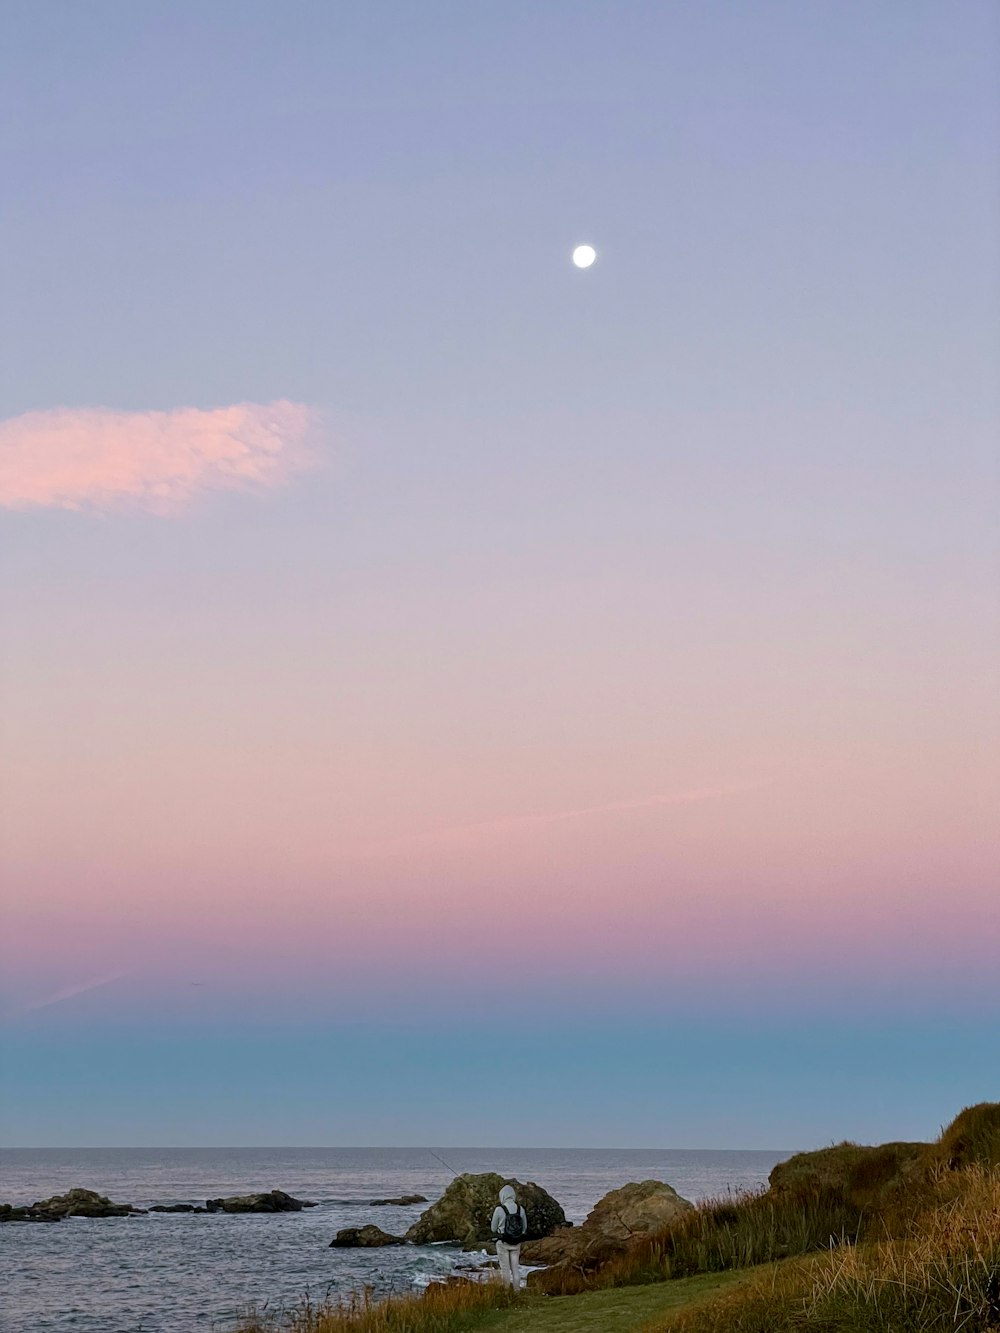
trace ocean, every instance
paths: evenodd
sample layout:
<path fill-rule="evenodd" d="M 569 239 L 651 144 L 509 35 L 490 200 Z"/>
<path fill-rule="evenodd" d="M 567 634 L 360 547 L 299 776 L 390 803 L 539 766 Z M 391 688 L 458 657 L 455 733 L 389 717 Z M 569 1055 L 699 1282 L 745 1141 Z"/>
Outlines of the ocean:
<path fill-rule="evenodd" d="M 59 1223 L 0 1224 L 0 1330 L 14 1333 L 228 1333 L 251 1302 L 275 1310 L 371 1286 L 379 1293 L 414 1289 L 469 1259 L 451 1246 L 337 1250 L 328 1247 L 337 1229 L 373 1222 L 390 1232 L 402 1232 L 420 1213 L 421 1207 L 371 1207 L 369 1200 L 418 1193 L 434 1200 L 452 1179 L 429 1149 L 295 1148 L 198 1149 L 0 1149 L 0 1202 L 27 1203 L 76 1187 L 92 1188 L 114 1200 L 146 1207 L 277 1188 L 319 1205 L 299 1213 L 266 1215 L 148 1215 L 134 1218 L 68 1219 Z M 493 1171 L 541 1184 L 562 1204 L 570 1221 L 579 1222 L 603 1194 L 627 1182 L 651 1178 L 667 1181 L 691 1201 L 763 1184 L 772 1166 L 791 1151 L 710 1151 L 663 1149 L 466 1149 L 434 1148 L 458 1172 Z"/>

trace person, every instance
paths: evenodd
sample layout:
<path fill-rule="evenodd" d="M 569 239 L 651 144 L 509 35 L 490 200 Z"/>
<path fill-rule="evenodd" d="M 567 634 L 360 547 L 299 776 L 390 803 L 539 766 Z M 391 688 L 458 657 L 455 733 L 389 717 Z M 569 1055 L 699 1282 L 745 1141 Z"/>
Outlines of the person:
<path fill-rule="evenodd" d="M 518 1205 L 515 1192 L 512 1186 L 506 1184 L 499 1192 L 499 1205 L 495 1208 L 491 1223 L 491 1229 L 496 1242 L 496 1248 L 499 1261 L 502 1281 L 516 1290 L 520 1288 L 519 1254 L 521 1242 L 527 1235 L 527 1218 L 524 1208 Z"/>

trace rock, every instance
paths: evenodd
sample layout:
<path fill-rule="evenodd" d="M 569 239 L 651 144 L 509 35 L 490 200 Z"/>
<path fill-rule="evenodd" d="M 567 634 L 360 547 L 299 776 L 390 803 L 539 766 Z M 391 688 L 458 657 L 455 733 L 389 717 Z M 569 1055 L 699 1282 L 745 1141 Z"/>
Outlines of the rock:
<path fill-rule="evenodd" d="M 127 1204 L 114 1204 L 108 1198 L 90 1190 L 77 1188 L 70 1190 L 66 1194 L 35 1202 L 31 1207 L 30 1212 L 50 1217 L 62 1218 L 75 1216 L 93 1218 L 130 1216 L 140 1214 L 144 1211 Z"/>
<path fill-rule="evenodd" d="M 563 1290 L 563 1275 L 567 1269 L 577 1274 L 592 1271 L 628 1249 L 633 1240 L 661 1231 L 693 1210 L 693 1205 L 664 1182 L 649 1180 L 628 1184 L 603 1196 L 579 1228 L 560 1228 L 546 1238 L 523 1245 L 520 1261 L 529 1266 L 545 1266 L 546 1274 L 529 1275 L 530 1285 L 549 1291 Z"/>
<path fill-rule="evenodd" d="M 519 1202 L 525 1208 L 528 1224 L 527 1239 L 537 1239 L 566 1224 L 565 1214 L 558 1202 L 541 1187 L 531 1182 L 524 1183 L 493 1173 L 470 1174 L 457 1175 L 441 1198 L 424 1211 L 406 1233 L 406 1239 L 418 1244 L 449 1241 L 461 1244 L 466 1248 L 479 1248 L 491 1239 L 491 1221 L 500 1190 L 506 1184 L 512 1184 Z"/>
<path fill-rule="evenodd" d="M 152 1213 L 204 1213 L 208 1211 L 207 1208 L 196 1206 L 191 1204 L 180 1203 L 171 1205 L 154 1205 L 150 1207 L 148 1211 Z"/>
<path fill-rule="evenodd" d="M 21 1221 L 36 1222 L 56 1222 L 61 1220 L 60 1214 L 37 1212 L 27 1205 L 19 1205 L 1 1204 L 0 1209 L 0 1223 Z"/>
<path fill-rule="evenodd" d="M 605 1195 L 595 1206 L 579 1230 L 587 1233 L 599 1234 L 609 1239 L 629 1241 L 638 1235 L 661 1231 L 679 1218 L 693 1210 L 693 1205 L 677 1193 L 669 1184 L 654 1179 L 628 1184 Z"/>
<path fill-rule="evenodd" d="M 576 1254 L 585 1241 L 581 1239 L 581 1228 L 568 1226 L 557 1229 L 548 1236 L 524 1243 L 521 1248 L 520 1262 L 529 1266 L 549 1266 L 563 1261 Z"/>
<path fill-rule="evenodd" d="M 629 1246 L 626 1241 L 592 1233 L 586 1236 L 579 1227 L 575 1240 L 570 1242 L 563 1241 L 560 1246 L 538 1254 L 534 1253 L 534 1247 L 524 1246 L 521 1253 L 521 1263 L 536 1270 L 528 1273 L 527 1283 L 531 1287 L 549 1294 L 569 1294 L 582 1289 L 581 1278 L 628 1251 Z"/>
<path fill-rule="evenodd" d="M 429 1202 L 425 1196 L 418 1194 L 411 1194 L 393 1198 L 376 1199 L 369 1201 L 369 1206 L 385 1206 L 389 1205 L 398 1206 L 410 1206 Z"/>
<path fill-rule="evenodd" d="M 244 1196 L 229 1196 L 206 1200 L 206 1210 L 211 1213 L 217 1212 L 234 1213 L 259 1213 L 296 1212 L 315 1204 L 299 1200 L 280 1190 L 273 1190 L 269 1192 L 251 1194 Z"/>
<path fill-rule="evenodd" d="M 379 1227 L 370 1224 L 364 1226 L 347 1228 L 339 1231 L 329 1246 L 340 1248 L 396 1246 L 408 1244 L 404 1238 L 386 1233 Z"/>

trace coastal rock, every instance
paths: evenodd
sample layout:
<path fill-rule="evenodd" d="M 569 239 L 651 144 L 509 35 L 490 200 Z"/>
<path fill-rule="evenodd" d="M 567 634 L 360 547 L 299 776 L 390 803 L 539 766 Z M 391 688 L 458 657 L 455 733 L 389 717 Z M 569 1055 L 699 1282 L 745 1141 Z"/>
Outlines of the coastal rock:
<path fill-rule="evenodd" d="M 648 1180 L 628 1184 L 605 1195 L 595 1206 L 580 1229 L 615 1240 L 628 1241 L 639 1235 L 660 1231 L 694 1209 L 691 1202 L 683 1198 L 667 1183 L 655 1180 Z"/>
<path fill-rule="evenodd" d="M 115 1217 L 138 1215 L 145 1211 L 128 1204 L 114 1204 L 110 1199 L 91 1190 L 75 1188 L 62 1195 L 57 1195 L 33 1203 L 29 1211 L 44 1220 L 51 1218 L 82 1217 L 92 1218 Z"/>
<path fill-rule="evenodd" d="M 418 1244 L 451 1241 L 469 1248 L 479 1248 L 490 1240 L 492 1215 L 501 1189 L 506 1183 L 513 1186 L 520 1204 L 525 1208 L 528 1225 L 527 1239 L 538 1239 L 567 1224 L 563 1209 L 549 1193 L 533 1182 L 524 1183 L 493 1173 L 467 1174 L 456 1176 L 439 1200 L 426 1209 L 406 1233 L 406 1239 Z"/>
<path fill-rule="evenodd" d="M 428 1199 L 424 1196 L 420 1194 L 410 1194 L 394 1198 L 375 1199 L 369 1201 L 369 1206 L 409 1206 L 428 1203 Z"/>
<path fill-rule="evenodd" d="M 19 1221 L 42 1222 L 56 1222 L 61 1220 L 59 1214 L 35 1212 L 30 1206 L 20 1205 L 0 1204 L 0 1223 Z"/>
<path fill-rule="evenodd" d="M 377 1226 L 369 1224 L 364 1226 L 341 1229 L 330 1243 L 331 1247 L 344 1248 L 397 1246 L 407 1244 L 404 1238 L 387 1233 Z"/>
<path fill-rule="evenodd" d="M 229 1196 L 206 1200 L 206 1208 L 208 1212 L 241 1213 L 260 1213 L 297 1212 L 306 1207 L 313 1207 L 314 1203 L 297 1199 L 281 1190 L 273 1190 L 268 1192 L 250 1194 L 243 1196 Z"/>
<path fill-rule="evenodd" d="M 152 1213 L 205 1213 L 209 1210 L 207 1208 L 185 1203 L 179 1203 L 170 1205 L 154 1205 L 150 1207 L 148 1211 Z"/>
<path fill-rule="evenodd" d="M 560 1263 L 575 1257 L 585 1243 L 581 1227 L 566 1226 L 557 1229 L 548 1236 L 522 1244 L 520 1258 L 522 1263 L 532 1267 L 545 1267 Z"/>
<path fill-rule="evenodd" d="M 544 1266 L 547 1274 L 528 1275 L 532 1285 L 547 1290 L 559 1290 L 560 1270 L 591 1271 L 626 1250 L 634 1240 L 661 1231 L 693 1210 L 693 1205 L 664 1182 L 648 1180 L 628 1184 L 602 1197 L 579 1228 L 560 1228 L 546 1238 L 524 1244 L 520 1260 L 528 1266 Z"/>
<path fill-rule="evenodd" d="M 580 1227 L 522 1246 L 521 1262 L 531 1268 L 538 1268 L 537 1272 L 529 1273 L 528 1281 L 531 1285 L 547 1292 L 561 1294 L 562 1290 L 561 1274 L 565 1272 L 584 1273 L 595 1270 L 627 1250 L 628 1242 L 595 1233 L 585 1234 Z"/>

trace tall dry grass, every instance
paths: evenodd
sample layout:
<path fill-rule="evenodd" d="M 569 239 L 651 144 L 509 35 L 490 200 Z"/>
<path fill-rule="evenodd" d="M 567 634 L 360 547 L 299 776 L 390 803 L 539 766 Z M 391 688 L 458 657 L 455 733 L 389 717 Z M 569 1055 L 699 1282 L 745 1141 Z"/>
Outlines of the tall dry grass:
<path fill-rule="evenodd" d="M 566 1295 L 593 1289 L 641 1284 L 759 1265 L 857 1240 L 871 1219 L 871 1212 L 846 1200 L 836 1188 L 819 1186 L 802 1188 L 794 1193 L 751 1192 L 705 1201 L 661 1233 L 637 1240 L 624 1252 L 590 1271 L 583 1268 L 555 1268 L 539 1274 L 533 1285 L 550 1294 Z"/>
<path fill-rule="evenodd" d="M 1000 1103 L 980 1103 L 966 1108 L 943 1130 L 935 1146 L 938 1159 L 951 1170 L 960 1169 L 970 1165 L 979 1165 L 992 1168 L 1000 1168 Z"/>
<path fill-rule="evenodd" d="M 250 1312 L 233 1333 L 460 1333 L 474 1323 L 477 1316 L 491 1310 L 509 1308 L 517 1303 L 517 1295 L 498 1281 L 467 1282 L 433 1283 L 420 1294 L 376 1299 L 370 1288 L 345 1300 L 315 1306 L 305 1303 L 297 1308 L 277 1315 Z"/>
<path fill-rule="evenodd" d="M 669 1325 L 671 1333 L 787 1333 L 804 1329 L 819 1333 L 981 1333 L 1000 1328 L 1000 1171 L 974 1167 L 951 1177 L 938 1177 L 939 1202 L 912 1222 L 903 1238 L 888 1235 L 768 1269 L 726 1297 L 682 1314 Z M 654 1323 L 649 1330 L 669 1326 Z"/>

